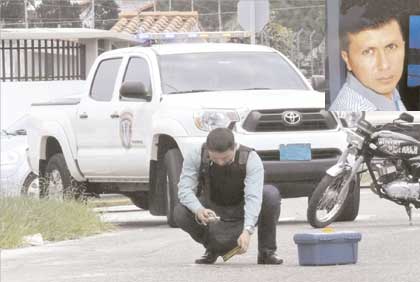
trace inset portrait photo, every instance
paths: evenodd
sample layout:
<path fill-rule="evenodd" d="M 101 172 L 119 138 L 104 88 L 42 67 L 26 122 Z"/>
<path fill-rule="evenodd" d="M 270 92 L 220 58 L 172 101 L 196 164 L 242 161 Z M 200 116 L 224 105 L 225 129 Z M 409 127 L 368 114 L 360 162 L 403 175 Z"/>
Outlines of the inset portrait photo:
<path fill-rule="evenodd" d="M 333 111 L 404 111 L 409 110 L 416 111 L 420 110 L 420 0 L 327 0 L 327 54 L 326 73 L 329 88 L 326 108 Z"/>

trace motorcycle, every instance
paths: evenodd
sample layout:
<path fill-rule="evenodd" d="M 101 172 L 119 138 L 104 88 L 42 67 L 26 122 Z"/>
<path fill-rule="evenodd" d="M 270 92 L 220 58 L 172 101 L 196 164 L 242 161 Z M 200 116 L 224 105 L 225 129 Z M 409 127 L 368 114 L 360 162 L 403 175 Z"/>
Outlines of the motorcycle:
<path fill-rule="evenodd" d="M 411 226 L 412 222 L 412 207 L 420 208 L 420 130 L 412 125 L 414 117 L 404 112 L 393 122 L 377 127 L 366 121 L 363 114 L 355 129 L 346 128 L 348 147 L 341 155 L 337 163 L 326 171 L 326 174 L 315 189 L 309 201 L 307 216 L 308 221 L 314 228 L 324 228 L 339 218 L 355 189 L 360 189 L 356 183 L 361 173 L 368 171 L 372 179 L 371 190 L 380 197 L 389 200 L 405 207 Z M 408 134 L 419 135 L 417 140 Z"/>

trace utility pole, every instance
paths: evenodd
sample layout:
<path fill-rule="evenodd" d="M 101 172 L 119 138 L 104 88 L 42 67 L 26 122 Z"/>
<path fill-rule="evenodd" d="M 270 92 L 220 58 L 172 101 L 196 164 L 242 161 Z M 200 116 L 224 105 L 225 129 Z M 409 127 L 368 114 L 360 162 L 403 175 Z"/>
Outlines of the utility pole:
<path fill-rule="evenodd" d="M 92 0 L 92 23 L 91 25 L 93 30 L 95 27 L 95 0 Z"/>
<path fill-rule="evenodd" d="M 191 0 L 191 11 L 194 11 L 194 0 Z"/>
<path fill-rule="evenodd" d="M 153 0 L 153 9 L 155 13 L 156 11 L 156 0 Z"/>
<path fill-rule="evenodd" d="M 25 18 L 25 28 L 28 29 L 28 4 L 27 0 L 24 0 L 24 4 Z"/>
<path fill-rule="evenodd" d="M 173 10 L 172 9 L 172 0 L 169 0 L 169 11 Z"/>
<path fill-rule="evenodd" d="M 61 28 L 61 11 L 62 7 L 61 6 L 61 2 L 58 7 L 58 22 L 57 27 L 60 28 Z"/>
<path fill-rule="evenodd" d="M 221 9 L 221 0 L 218 0 L 218 15 L 219 27 L 219 31 L 222 31 L 222 24 Z"/>

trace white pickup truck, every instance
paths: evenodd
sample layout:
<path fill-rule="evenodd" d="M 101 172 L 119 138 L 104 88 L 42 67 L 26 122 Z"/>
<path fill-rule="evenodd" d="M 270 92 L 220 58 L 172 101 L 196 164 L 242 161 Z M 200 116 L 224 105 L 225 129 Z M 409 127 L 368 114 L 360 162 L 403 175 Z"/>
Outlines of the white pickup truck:
<path fill-rule="evenodd" d="M 172 44 L 114 50 L 100 55 L 90 71 L 83 96 L 35 104 L 31 108 L 32 126 L 29 130 L 29 143 L 28 158 L 34 172 L 47 181 L 41 181 L 41 192 L 43 196 L 63 195 L 75 188 L 76 195 L 83 190 L 92 193 L 122 193 L 131 198 L 134 204 L 156 215 L 167 215 L 169 224 L 173 226 L 173 208 L 177 201 L 177 186 L 182 165 L 183 155 L 190 149 L 203 143 L 209 130 L 216 127 L 232 126 L 237 141 L 256 150 L 262 159 L 265 167 L 265 182 L 280 186 L 283 197 L 296 197 L 309 196 L 327 168 L 334 164 L 347 143 L 335 116 L 324 110 L 324 94 L 315 91 L 294 65 L 285 57 L 274 49 L 255 45 L 201 43 L 197 44 Z M 355 219 L 358 209 L 358 203 L 350 205 L 346 220 Z"/>

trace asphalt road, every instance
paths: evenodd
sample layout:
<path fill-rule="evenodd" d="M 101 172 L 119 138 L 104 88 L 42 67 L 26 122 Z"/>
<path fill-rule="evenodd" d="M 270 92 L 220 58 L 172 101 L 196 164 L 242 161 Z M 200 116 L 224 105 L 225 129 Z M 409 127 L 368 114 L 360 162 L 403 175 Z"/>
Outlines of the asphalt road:
<path fill-rule="evenodd" d="M 347 265 L 309 267 L 299 266 L 297 248 L 293 241 L 293 234 L 312 230 L 305 220 L 306 206 L 306 198 L 283 200 L 282 213 L 277 229 L 278 253 L 286 260 L 282 266 L 265 266 L 256 264 L 256 235 L 252 238 L 250 250 L 244 255 L 234 257 L 225 264 L 220 257 L 215 265 L 196 265 L 192 262 L 203 253 L 203 248 L 196 244 L 181 230 L 167 227 L 164 217 L 152 217 L 147 212 L 139 210 L 132 206 L 113 208 L 103 214 L 104 219 L 115 223 L 119 226 L 116 231 L 92 237 L 14 250 L 4 250 L 1 254 L 1 282 L 18 282 L 35 281 L 50 282 L 73 281 L 77 282 L 114 281 L 128 282 L 133 281 L 172 281 L 228 282 L 243 281 L 301 281 L 310 282 L 346 281 L 415 282 L 420 281 L 420 211 L 414 211 L 414 226 L 409 226 L 404 208 L 378 198 L 369 191 L 363 190 L 362 194 L 360 214 L 356 222 L 333 224 L 335 231 L 350 230 L 361 232 L 363 237 L 359 245 L 359 258 L 356 265 Z"/>

